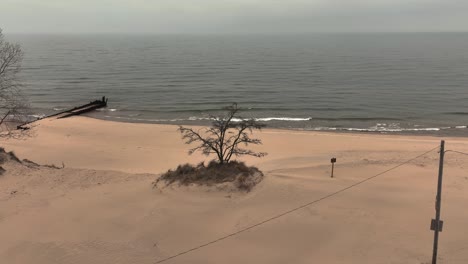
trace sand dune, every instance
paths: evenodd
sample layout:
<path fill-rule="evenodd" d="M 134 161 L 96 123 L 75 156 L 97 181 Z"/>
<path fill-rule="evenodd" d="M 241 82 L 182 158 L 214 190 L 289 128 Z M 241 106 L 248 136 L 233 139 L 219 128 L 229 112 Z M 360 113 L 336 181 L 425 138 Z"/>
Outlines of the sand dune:
<path fill-rule="evenodd" d="M 81 117 L 60 120 L 44 120 L 39 123 L 36 137 L 23 141 L 7 141 L 3 145 L 21 157 L 43 164 L 65 165 L 64 169 L 28 166 L 9 161 L 2 166 L 8 171 L 0 179 L 0 263 L 150 263 L 239 230 L 285 211 L 329 194 L 389 168 L 437 146 L 440 138 L 379 135 L 339 134 L 267 130 L 257 134 L 265 141 L 260 150 L 270 152 L 264 159 L 246 158 L 247 163 L 257 166 L 265 172 L 266 178 L 250 193 L 223 192 L 213 187 L 172 187 L 153 189 L 151 184 L 160 173 L 181 163 L 201 161 L 205 158 L 199 155 L 188 156 L 175 126 L 117 123 Z M 429 229 L 429 219 L 433 218 L 438 159 L 437 150 L 423 157 L 352 189 L 238 235 L 171 260 L 167 263 L 429 263 L 432 255 L 432 233 Z M 440 263 L 468 263 L 468 214 L 464 209 L 468 201 L 468 157 L 448 152 L 445 172 L 442 217 L 445 223 L 440 239 Z M 468 140 L 463 138 L 447 138 L 447 148 L 468 152 Z M 333 156 L 337 157 L 336 177 L 331 180 L 329 160 Z"/>

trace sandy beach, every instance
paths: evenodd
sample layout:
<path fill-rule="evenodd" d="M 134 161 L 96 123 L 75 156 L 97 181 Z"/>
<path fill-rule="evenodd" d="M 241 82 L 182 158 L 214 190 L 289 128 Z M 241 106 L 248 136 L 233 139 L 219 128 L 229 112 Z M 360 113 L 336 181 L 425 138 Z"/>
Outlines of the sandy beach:
<path fill-rule="evenodd" d="M 8 151 L 14 151 L 17 156 L 44 165 L 54 165 L 61 168 L 27 166 L 9 161 L 1 166 L 7 170 L 0 178 L 0 263 L 58 263 L 152 263 L 224 236 L 329 194 L 386 170 L 437 147 L 441 137 L 364 134 L 346 134 L 266 129 L 254 134 L 264 141 L 256 150 L 270 153 L 264 158 L 241 158 L 249 165 L 255 165 L 265 173 L 265 179 L 249 193 L 231 192 L 211 187 L 172 187 L 154 189 L 151 184 L 160 174 L 183 163 L 196 163 L 209 159 L 199 154 L 187 155 L 189 147 L 182 142 L 176 126 L 113 122 L 81 117 L 41 120 L 35 130 L 35 136 L 24 140 L 6 140 L 1 145 Z M 434 210 L 439 153 L 435 150 L 426 155 L 363 184 L 240 234 L 169 260 L 165 263 L 407 263 L 417 264 L 429 263 L 432 256 L 433 233 L 429 229 Z M 468 202 L 468 156 L 448 152 L 446 156 L 443 191 L 442 214 L 444 229 L 440 236 L 439 263 L 468 263 L 468 214 L 465 209 Z M 446 138 L 446 149 L 468 152 L 468 138 Z M 335 178 L 330 178 L 330 160 L 336 156 Z"/>

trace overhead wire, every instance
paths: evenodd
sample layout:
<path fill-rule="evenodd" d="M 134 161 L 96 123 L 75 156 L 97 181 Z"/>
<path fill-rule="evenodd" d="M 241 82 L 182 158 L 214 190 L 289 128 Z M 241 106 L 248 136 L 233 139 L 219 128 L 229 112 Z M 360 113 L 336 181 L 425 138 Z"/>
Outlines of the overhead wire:
<path fill-rule="evenodd" d="M 450 152 L 459 153 L 457 154 L 467 155 L 468 157 L 468 153 L 463 152 L 454 150 L 446 150 L 445 153 Z"/>

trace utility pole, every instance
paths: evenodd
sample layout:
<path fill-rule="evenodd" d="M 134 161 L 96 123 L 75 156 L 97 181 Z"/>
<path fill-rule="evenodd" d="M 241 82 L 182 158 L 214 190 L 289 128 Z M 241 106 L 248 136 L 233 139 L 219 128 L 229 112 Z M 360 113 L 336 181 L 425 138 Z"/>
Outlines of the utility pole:
<path fill-rule="evenodd" d="M 436 214 L 435 219 L 432 219 L 431 224 L 431 230 L 434 230 L 434 238 L 433 253 L 432 264 L 436 264 L 437 260 L 438 242 L 439 234 L 442 230 L 443 225 L 443 221 L 440 220 L 441 199 L 442 191 L 442 184 L 443 168 L 444 162 L 445 146 L 445 142 L 443 139 L 441 142 L 440 151 L 439 170 L 438 175 L 438 179 L 437 192 L 435 210 L 436 208 Z"/>

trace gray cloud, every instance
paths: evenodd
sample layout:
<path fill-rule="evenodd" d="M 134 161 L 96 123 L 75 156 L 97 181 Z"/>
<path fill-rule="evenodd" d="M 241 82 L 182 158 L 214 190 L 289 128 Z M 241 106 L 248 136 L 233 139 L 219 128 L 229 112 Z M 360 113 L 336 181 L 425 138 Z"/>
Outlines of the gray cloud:
<path fill-rule="evenodd" d="M 0 7 L 0 26 L 7 32 L 68 33 L 100 33 L 104 32 L 133 33 L 295 33 L 320 32 L 365 32 L 410 31 L 468 31 L 468 1 L 451 0 L 291 0 L 141 0 L 2 0 Z"/>

